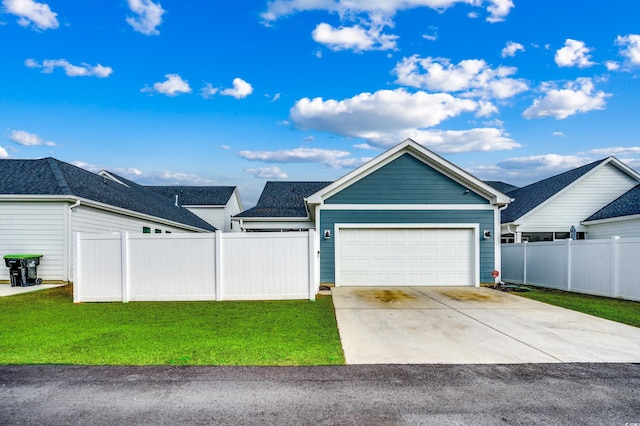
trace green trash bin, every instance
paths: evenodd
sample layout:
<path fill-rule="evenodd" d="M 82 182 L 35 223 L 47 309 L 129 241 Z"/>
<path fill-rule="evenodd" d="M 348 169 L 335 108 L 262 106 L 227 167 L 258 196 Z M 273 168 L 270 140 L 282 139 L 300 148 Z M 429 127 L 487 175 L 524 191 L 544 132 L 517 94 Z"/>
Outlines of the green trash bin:
<path fill-rule="evenodd" d="M 5 264 L 9 269 L 11 287 L 20 286 L 30 286 L 42 284 L 42 279 L 37 277 L 37 267 L 40 263 L 40 259 L 44 256 L 40 254 L 9 254 L 4 256 Z"/>

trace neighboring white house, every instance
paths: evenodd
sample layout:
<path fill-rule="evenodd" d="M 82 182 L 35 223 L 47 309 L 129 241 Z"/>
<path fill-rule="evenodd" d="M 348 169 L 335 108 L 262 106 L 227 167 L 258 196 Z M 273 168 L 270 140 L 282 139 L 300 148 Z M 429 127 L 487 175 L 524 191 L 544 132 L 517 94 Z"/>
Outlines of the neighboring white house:
<path fill-rule="evenodd" d="M 133 182 L 108 172 L 96 174 L 52 158 L 45 158 L 36 160 L 0 159 L 0 255 L 33 253 L 44 255 L 37 272 L 46 281 L 72 281 L 73 259 L 73 232 L 98 233 L 126 231 L 144 233 L 199 232 L 214 232 L 215 228 L 186 209 L 176 206 L 164 197 Z M 8 272 L 5 279 L 0 274 L 0 281 L 9 281 Z"/>
<path fill-rule="evenodd" d="M 162 195 L 171 199 L 174 203 L 187 209 L 206 221 L 218 229 L 224 232 L 228 232 L 233 231 L 232 226 L 231 217 L 239 213 L 243 210 L 241 199 L 238 190 L 236 186 L 148 186 L 146 187 Z"/>
<path fill-rule="evenodd" d="M 639 174 L 614 157 L 609 157 L 506 193 L 513 200 L 506 209 L 502 211 L 501 222 L 501 232 L 502 242 L 507 243 L 527 241 L 549 241 L 570 238 L 570 228 L 575 227 L 577 239 L 597 238 L 608 233 L 598 231 L 593 220 L 587 222 L 586 219 L 639 184 L 640 178 Z"/>

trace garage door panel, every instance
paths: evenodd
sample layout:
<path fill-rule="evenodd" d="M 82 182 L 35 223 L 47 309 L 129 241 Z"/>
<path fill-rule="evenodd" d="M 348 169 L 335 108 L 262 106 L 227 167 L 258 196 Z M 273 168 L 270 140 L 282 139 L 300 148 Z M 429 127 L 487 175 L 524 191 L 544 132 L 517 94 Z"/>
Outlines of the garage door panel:
<path fill-rule="evenodd" d="M 396 229 L 340 228 L 339 232 L 338 265 L 337 285 L 373 285 L 377 286 L 392 285 L 396 286 L 409 285 L 473 285 L 474 255 L 473 229 Z"/>

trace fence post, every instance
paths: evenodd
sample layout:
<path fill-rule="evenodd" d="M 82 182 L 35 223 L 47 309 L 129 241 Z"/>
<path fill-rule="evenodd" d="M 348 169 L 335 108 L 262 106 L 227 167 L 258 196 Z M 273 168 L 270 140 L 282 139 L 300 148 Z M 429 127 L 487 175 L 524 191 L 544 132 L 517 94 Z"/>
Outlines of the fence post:
<path fill-rule="evenodd" d="M 573 240 L 569 238 L 568 240 L 567 238 L 567 291 L 571 291 L 572 287 L 572 242 Z"/>
<path fill-rule="evenodd" d="M 611 257 L 611 271 L 612 287 L 611 291 L 612 297 L 617 298 L 619 297 L 619 242 L 620 236 L 612 236 L 611 239 L 612 250 Z"/>
<path fill-rule="evenodd" d="M 223 287 L 222 276 L 222 234 L 221 230 L 215 230 L 215 260 L 214 258 L 215 265 L 215 301 L 221 301 L 223 296 L 222 285 Z"/>
<path fill-rule="evenodd" d="M 78 258 L 80 252 L 80 233 L 75 233 L 75 240 L 73 256 L 74 260 L 73 293 L 74 303 L 78 303 L 81 302 L 80 297 L 80 282 L 79 278 L 80 274 L 80 262 Z"/>
<path fill-rule="evenodd" d="M 308 234 L 307 250 L 308 252 L 308 266 L 309 270 L 308 277 L 309 300 L 314 301 L 316 298 L 316 282 L 315 278 L 316 274 L 316 267 L 315 244 L 315 229 L 309 229 Z"/>
<path fill-rule="evenodd" d="M 122 303 L 128 303 L 129 299 L 129 284 L 128 280 L 129 274 L 128 250 L 128 246 L 129 232 L 123 231 L 120 236 L 121 244 L 121 279 Z"/>
<path fill-rule="evenodd" d="M 527 247 L 528 241 L 522 242 L 523 246 L 523 284 L 527 285 Z"/>

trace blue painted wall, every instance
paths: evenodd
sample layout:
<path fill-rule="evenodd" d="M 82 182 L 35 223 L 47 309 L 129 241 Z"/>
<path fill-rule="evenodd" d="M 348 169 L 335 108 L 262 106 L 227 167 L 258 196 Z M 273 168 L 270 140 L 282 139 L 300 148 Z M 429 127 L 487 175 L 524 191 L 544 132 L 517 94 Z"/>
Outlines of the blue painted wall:
<path fill-rule="evenodd" d="M 320 226 L 318 230 L 320 241 L 320 281 L 326 283 L 335 283 L 334 223 L 423 223 L 427 225 L 431 223 L 479 223 L 480 231 L 478 237 L 480 241 L 480 282 L 495 282 L 490 273 L 494 268 L 494 245 L 496 238 L 484 240 L 481 235 L 483 230 L 494 230 L 494 210 L 449 210 L 437 211 L 431 210 L 427 211 L 403 210 L 320 210 Z M 331 230 L 332 238 L 325 240 L 322 236 L 325 229 Z"/>
<path fill-rule="evenodd" d="M 465 194 L 466 187 L 456 182 L 409 154 L 404 154 L 393 161 L 351 185 L 340 192 L 325 200 L 325 204 L 487 204 L 488 200 L 472 191 Z"/>

